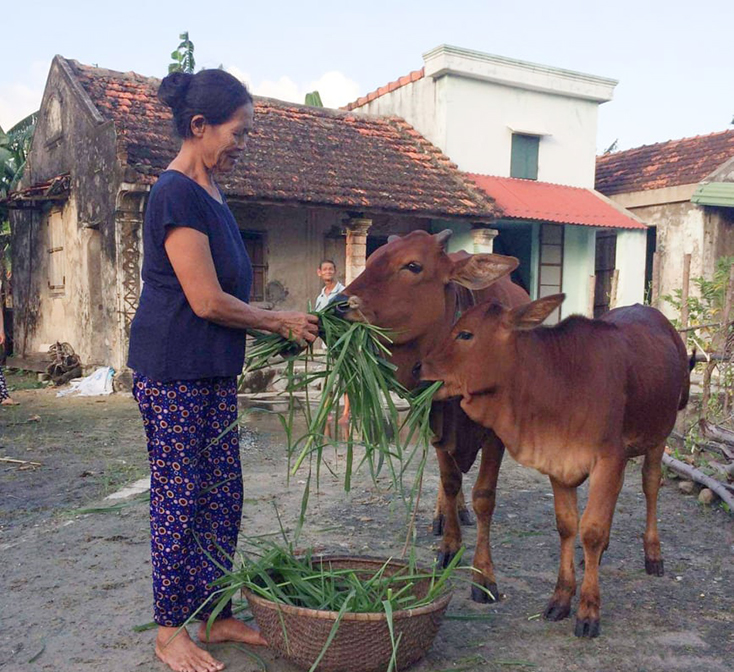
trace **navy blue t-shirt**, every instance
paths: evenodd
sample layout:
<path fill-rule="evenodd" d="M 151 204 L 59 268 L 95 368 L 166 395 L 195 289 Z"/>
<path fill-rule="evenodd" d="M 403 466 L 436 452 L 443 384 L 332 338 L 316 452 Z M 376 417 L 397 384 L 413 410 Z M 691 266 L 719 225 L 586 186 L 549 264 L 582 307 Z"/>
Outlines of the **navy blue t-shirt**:
<path fill-rule="evenodd" d="M 246 331 L 222 326 L 198 317 L 193 311 L 186 298 L 165 250 L 164 243 L 167 231 L 173 227 L 190 227 L 207 235 L 218 279 L 224 292 L 248 303 L 252 279 L 252 267 L 236 222 L 226 203 L 219 203 L 200 185 L 179 171 L 169 170 L 163 172 L 151 191 L 144 219 L 142 279 L 144 283 L 137 311 L 131 326 L 128 366 L 139 373 L 160 382 L 240 375 L 244 362 Z"/>

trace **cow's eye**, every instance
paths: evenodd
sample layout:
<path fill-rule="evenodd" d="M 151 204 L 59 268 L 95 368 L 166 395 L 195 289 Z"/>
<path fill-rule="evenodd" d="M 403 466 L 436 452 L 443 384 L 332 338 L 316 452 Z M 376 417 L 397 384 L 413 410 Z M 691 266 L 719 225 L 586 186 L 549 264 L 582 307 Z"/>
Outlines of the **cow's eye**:
<path fill-rule="evenodd" d="M 406 268 L 411 272 L 415 274 L 416 274 L 420 273 L 423 269 L 422 265 L 416 262 L 411 262 L 407 264 L 406 263 L 405 269 Z"/>
<path fill-rule="evenodd" d="M 470 340 L 475 336 L 470 332 L 466 331 L 462 331 L 457 334 L 456 339 L 457 340 Z"/>

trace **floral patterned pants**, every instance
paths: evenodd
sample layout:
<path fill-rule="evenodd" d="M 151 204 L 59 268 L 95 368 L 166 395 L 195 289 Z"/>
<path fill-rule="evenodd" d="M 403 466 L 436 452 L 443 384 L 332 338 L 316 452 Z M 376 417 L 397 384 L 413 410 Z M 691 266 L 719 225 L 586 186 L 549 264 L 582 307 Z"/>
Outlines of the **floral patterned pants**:
<path fill-rule="evenodd" d="M 0 403 L 6 399 L 10 398 L 10 396 L 6 381 L 1 368 L 0 371 Z"/>
<path fill-rule="evenodd" d="M 230 569 L 236 546 L 241 516 L 243 490 L 239 451 L 236 385 L 236 378 L 218 378 L 160 383 L 135 373 L 133 391 L 139 406 L 146 432 L 151 476 L 150 520 L 155 622 L 161 626 L 178 627 L 194 614 L 201 620 L 208 619 L 216 600 L 206 602 L 215 590 L 210 584 L 223 574 L 218 564 Z M 217 617 L 224 618 L 231 616 L 230 604 Z"/>

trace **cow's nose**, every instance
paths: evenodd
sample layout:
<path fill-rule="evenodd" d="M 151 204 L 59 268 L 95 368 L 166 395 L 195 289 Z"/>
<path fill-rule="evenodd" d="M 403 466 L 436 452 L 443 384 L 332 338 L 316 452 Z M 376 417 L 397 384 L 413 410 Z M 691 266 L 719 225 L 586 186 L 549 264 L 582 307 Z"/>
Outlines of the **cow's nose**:
<path fill-rule="evenodd" d="M 330 303 L 335 304 L 334 311 L 336 315 L 343 318 L 350 309 L 350 307 L 348 304 L 349 297 L 342 292 L 331 299 Z"/>
<path fill-rule="evenodd" d="M 422 366 L 421 362 L 419 360 L 414 366 L 412 370 L 412 375 L 415 380 L 420 380 L 420 378 Z"/>

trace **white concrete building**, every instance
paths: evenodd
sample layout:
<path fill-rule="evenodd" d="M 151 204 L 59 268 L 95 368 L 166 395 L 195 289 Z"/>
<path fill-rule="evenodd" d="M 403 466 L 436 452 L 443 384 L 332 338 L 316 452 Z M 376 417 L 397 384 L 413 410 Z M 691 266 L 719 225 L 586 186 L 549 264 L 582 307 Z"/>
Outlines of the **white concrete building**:
<path fill-rule="evenodd" d="M 534 297 L 563 290 L 567 295 L 561 315 L 603 313 L 613 301 L 617 306 L 644 301 L 646 226 L 638 219 L 593 190 L 595 169 L 598 105 L 611 100 L 617 81 L 445 45 L 424 53 L 424 67 L 350 104 L 347 109 L 375 114 L 401 116 L 446 153 L 463 171 L 474 174 L 475 182 L 500 204 L 504 200 L 506 217 L 486 225 L 499 233 L 494 241 L 494 250 L 519 257 L 522 265 L 515 277 Z M 472 251 L 493 238 L 464 226 L 454 238 L 454 245 Z M 616 287 L 616 302 L 610 295 Z"/>

